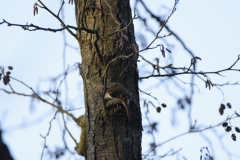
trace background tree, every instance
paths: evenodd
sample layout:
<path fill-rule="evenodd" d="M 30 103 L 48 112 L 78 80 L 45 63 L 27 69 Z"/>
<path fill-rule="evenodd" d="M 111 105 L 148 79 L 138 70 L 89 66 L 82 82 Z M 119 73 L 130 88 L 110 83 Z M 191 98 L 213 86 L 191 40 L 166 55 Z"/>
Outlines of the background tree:
<path fill-rule="evenodd" d="M 187 113 L 189 122 L 189 128 L 193 127 L 194 125 L 196 130 L 200 130 L 203 128 L 199 125 L 195 125 L 193 120 L 197 117 L 193 115 L 194 119 L 190 117 L 192 117 L 191 105 L 192 106 L 193 105 L 192 96 L 195 90 L 199 90 L 193 87 L 197 86 L 202 92 L 200 85 L 201 84 L 205 81 L 208 86 L 209 82 L 208 80 L 215 81 L 210 77 L 205 77 L 204 81 L 200 81 L 200 83 L 195 80 L 191 77 L 195 77 L 193 76 L 189 77 L 190 79 L 190 84 L 197 84 L 195 85 L 185 85 L 182 87 L 178 83 L 182 83 L 180 80 L 187 84 L 189 82 L 188 78 L 184 79 L 183 78 L 178 76 L 178 79 L 166 78 L 161 78 L 160 81 L 161 79 L 160 88 L 161 86 L 165 86 L 167 87 L 165 91 L 162 91 L 164 89 L 159 90 L 155 91 L 150 88 L 144 88 L 146 87 L 143 83 L 147 81 L 143 80 L 141 82 L 141 84 L 140 89 L 146 92 L 150 92 L 150 90 L 152 91 L 151 95 L 158 98 L 160 102 L 161 103 L 165 103 L 168 105 L 168 109 L 174 111 L 171 113 L 176 114 L 172 117 L 176 119 L 176 115 L 180 115 L 177 112 L 178 108 L 177 107 L 179 105 L 180 109 L 184 109 Z M 182 64 L 179 65 L 182 66 L 187 65 L 186 69 L 187 68 L 191 65 L 188 64 L 193 64 L 195 63 L 190 63 L 190 60 L 196 56 L 191 54 L 194 54 L 190 52 L 191 56 L 185 63 L 183 60 L 184 54 L 180 54 L 181 58 L 177 57 L 176 53 L 174 56 L 174 51 L 176 51 L 178 46 L 179 45 L 176 45 L 174 50 L 171 45 L 174 42 L 169 42 L 165 40 L 169 40 L 167 39 L 163 39 L 164 41 L 159 41 L 154 44 L 153 43 L 153 47 L 158 46 L 156 53 L 154 52 L 155 55 L 152 55 L 146 52 L 142 54 L 144 54 L 144 59 L 147 60 L 146 63 L 140 58 L 141 62 L 140 63 L 145 66 L 143 67 L 139 67 L 140 74 L 140 79 L 143 79 L 141 77 L 152 76 L 153 71 L 155 75 L 159 76 L 158 74 L 158 70 L 160 70 L 160 74 L 164 74 L 164 70 L 166 75 L 170 73 L 174 74 L 178 72 L 178 70 L 174 70 L 175 69 L 170 67 L 168 71 L 165 67 L 159 68 L 158 69 L 158 65 L 155 65 L 156 61 L 150 61 L 155 59 L 156 58 L 160 59 L 160 63 L 159 66 L 167 66 L 171 63 L 175 66 L 179 66 L 175 63 L 179 63 L 178 59 L 181 59 Z M 50 96 L 53 94 L 58 98 L 53 102 L 59 105 L 59 103 L 64 104 L 66 110 L 72 109 L 71 107 L 75 106 L 72 101 L 68 100 L 67 93 L 68 86 L 66 82 L 73 83 L 69 80 L 75 78 L 69 77 L 72 75 L 68 75 L 64 74 L 61 76 L 57 76 L 51 79 L 49 86 L 50 86 L 48 90 L 47 81 L 44 85 L 43 81 L 42 84 L 39 85 L 37 94 L 44 96 L 43 93 Z M 163 149 L 161 144 L 160 146 L 155 137 L 156 135 L 155 131 L 158 127 L 157 124 L 162 121 L 166 122 L 166 119 L 169 119 L 169 117 L 165 117 L 165 119 L 161 120 L 162 116 L 161 118 L 154 121 L 154 118 L 148 118 L 143 122 L 144 128 L 144 130 L 149 132 L 153 139 L 149 139 L 146 141 L 144 141 L 143 148 L 146 146 L 145 143 L 148 145 L 151 144 L 150 154 L 147 154 L 143 153 L 143 158 L 147 157 L 152 158 L 149 156 L 153 156 L 153 153 L 157 153 L 157 155 L 163 155 Z M 150 15 L 157 20 L 157 22 L 156 29 L 153 24 L 147 31 L 150 31 L 150 33 L 153 33 L 153 38 L 149 37 L 146 38 L 145 46 L 144 47 L 144 43 L 143 32 L 144 29 L 143 24 L 149 25 L 148 18 L 140 14 L 144 12 L 137 12 L 137 14 L 144 23 L 140 23 L 140 25 L 135 25 L 136 27 L 140 26 L 142 30 L 140 30 L 142 34 L 137 33 L 137 37 L 141 37 L 141 43 L 138 44 L 143 44 L 143 46 L 139 46 L 141 51 L 141 48 L 145 48 L 152 40 L 156 35 L 156 32 L 158 32 L 160 28 L 158 23 L 162 23 L 165 19 L 166 20 L 168 15 L 171 13 L 171 9 L 162 9 L 167 12 L 165 17 L 161 17 L 159 18 L 155 16 L 159 14 L 152 14 L 150 13 L 154 13 L 154 7 L 150 6 L 151 10 L 153 11 L 148 14 Z M 146 94 L 141 96 L 142 98 L 141 102 L 146 108 L 144 109 L 148 109 L 151 111 L 151 115 L 157 114 L 155 110 L 151 105 L 154 104 L 156 108 L 160 103 L 156 101 L 150 97 L 146 97 L 145 98 Z M 61 149 L 55 150 L 54 154 L 51 152 L 53 148 L 48 147 L 48 151 L 49 155 L 55 155 L 59 156 L 63 153 L 65 153 L 65 157 L 66 155 L 65 148 Z M 165 49 L 164 51 L 166 51 L 166 61 L 163 60 L 162 56 L 160 57 L 161 54 L 163 54 L 163 50 L 163 45 L 173 52 L 171 53 L 173 54 L 167 54 L 167 52 Z M 72 68 L 70 67 L 68 68 L 66 64 L 66 58 L 64 57 L 67 57 L 65 51 L 64 52 L 63 63 L 65 68 L 64 71 L 65 74 L 67 69 L 67 73 L 70 73 Z M 132 5 L 135 6 L 137 11 L 137 9 L 143 9 L 146 7 L 143 6 L 151 5 L 148 3 L 144 5 L 140 0 L 137 5 Z M 170 134 L 169 131 L 165 131 L 167 128 L 162 122 L 161 125 L 161 134 L 164 138 L 164 133 Z M 180 150 L 173 147 L 172 148 L 173 150 L 168 154 L 176 153 L 177 156 L 181 155 L 183 151 L 179 152 Z M 174 94 L 173 99 L 173 100 L 164 97 L 170 96 L 169 95 L 161 94 L 161 93 L 165 93 L 170 90 L 171 95 Z M 65 82 L 65 92 L 60 92 L 61 85 L 60 81 L 61 81 Z M 14 66 L 14 69 L 12 74 L 11 75 L 19 73 L 16 69 L 25 71 L 26 73 L 26 69 L 18 69 L 20 68 Z M 49 131 L 51 131 L 49 136 L 43 140 L 49 139 L 47 140 L 52 139 L 50 136 L 51 134 L 56 135 L 53 131 L 53 128 L 49 128 Z M 54 62 L 57 62 L 57 56 L 53 56 L 53 58 L 48 54 L 49 59 L 47 59 L 51 62 L 54 58 Z M 210 115 L 218 112 L 218 107 L 217 105 L 214 111 L 215 112 L 206 111 L 210 112 Z M 155 80 L 157 81 L 151 81 L 153 87 L 154 86 L 156 85 L 154 83 L 159 83 L 159 78 Z M 201 110 L 205 111 L 207 110 L 203 108 L 205 102 L 201 102 Z M 236 58 L 230 63 L 228 65 L 226 61 L 227 68 L 236 60 L 237 56 L 235 56 Z M 143 111 L 143 115 L 147 117 L 149 113 L 144 110 Z M 30 82 L 28 82 L 24 80 L 25 83 L 31 86 L 35 85 Z M 64 49 L 68 48 L 69 44 L 65 43 Z M 201 53 L 201 56 L 197 54 L 200 57 L 206 62 L 206 58 L 203 58 Z M 175 119 L 172 119 L 172 122 L 176 122 L 181 123 Z M 58 68 L 60 67 L 55 66 L 57 64 L 53 63 L 56 64 L 50 68 L 53 69 L 54 67 Z M 178 105 L 175 105 L 173 102 L 174 98 Z M 19 88 L 24 94 L 24 88 Z M 176 37 L 180 38 L 175 34 L 174 33 L 172 37 Z M 30 74 L 33 75 L 36 73 L 36 68 L 35 71 Z M 217 83 L 214 83 L 214 87 L 217 88 Z M 78 116 L 82 114 L 79 114 L 75 112 L 72 114 L 76 114 Z M 50 24 L 46 24 L 46 28 L 48 28 Z M 31 65 L 31 62 L 29 62 L 29 66 L 34 66 L 36 65 Z M 45 36 L 50 35 L 50 34 L 46 32 Z M 165 114 L 160 114 L 161 116 L 166 115 L 166 109 Z M 66 97 L 65 100 L 61 99 L 62 97 Z M 41 114 L 41 110 L 40 112 L 39 109 L 37 113 Z M 40 90 L 45 90 L 45 92 L 40 92 Z M 43 49 L 42 53 L 43 55 L 45 51 Z M 211 61 L 210 55 L 208 55 L 208 57 Z M 190 70 L 193 70 L 193 67 L 191 66 Z M 166 32 L 165 30 L 166 34 L 166 36 L 169 32 L 170 31 Z M 170 4 L 171 8 L 174 4 Z M 159 47 L 161 47 L 160 53 L 159 51 Z M 179 69 L 179 73 L 183 70 Z M 65 24 L 68 24 L 66 19 Z M 37 32 L 35 33 L 30 33 L 33 34 L 38 34 Z M 6 129 L 7 131 L 12 130 L 10 129 Z M 147 12 L 149 9 L 145 8 Z M 15 77 L 20 77 L 20 75 L 18 76 L 16 75 Z M 171 88 L 172 86 L 174 89 L 173 91 Z M 168 139 L 166 136 L 164 140 Z M 51 35 L 52 36 L 56 37 L 56 35 Z M 148 62 L 151 62 L 150 65 L 146 65 L 150 63 Z M 69 143 L 70 139 L 66 142 Z M 24 34 L 30 34 L 25 32 Z M 64 32 L 62 36 L 65 36 Z M 205 49 L 209 47 L 207 47 L 202 48 Z M 154 50 L 149 51 L 152 53 L 153 51 Z M 74 57 L 74 54 L 70 56 Z M 15 83 L 12 80 L 11 83 Z M 123 110 L 123 113 L 125 113 L 125 110 Z M 221 127 L 221 131 L 223 132 L 223 130 Z M 42 133 L 42 130 L 38 132 Z M 62 144 L 58 145 L 62 147 Z M 150 39 L 149 42 L 148 44 L 148 39 Z M 176 58 L 175 62 L 173 59 Z M 172 68 L 174 71 L 175 72 L 172 72 Z M 8 100 L 8 105 L 10 105 L 9 102 Z M 61 114 L 59 114 L 60 116 L 59 117 L 61 118 Z M 63 134 L 66 130 L 64 129 Z M 174 14 L 173 19 L 176 14 Z M 142 85 L 144 89 L 141 88 Z M 184 87 L 186 89 L 181 89 Z M 179 90 L 175 88 L 180 88 Z M 169 106 L 174 106 L 170 108 Z M 70 124 L 71 120 L 70 122 L 66 121 Z M 170 27 L 168 26 L 167 30 Z M 230 134 L 227 136 L 230 137 Z M 72 151 L 72 148 L 69 150 Z M 192 62 L 194 62 L 194 58 Z M 200 66 L 202 62 L 200 62 Z M 49 70 L 49 66 L 47 69 Z M 16 86 L 14 86 L 15 90 Z M 57 92 L 55 91 L 59 91 L 59 93 Z M 221 100 L 217 102 L 219 103 Z M 218 119 L 218 123 L 220 122 Z M 165 132 L 163 132 L 163 128 L 164 130 Z M 64 7 L 67 6 L 66 4 Z M 183 43 L 182 41 L 180 44 Z M 54 51 L 56 48 L 55 46 Z M 44 71 L 44 68 L 40 68 L 43 69 Z M 30 71 L 29 69 L 28 74 Z M 55 70 L 53 73 L 56 72 Z M 12 127 L 15 128 L 16 130 L 16 127 Z M 184 130 L 184 127 L 180 127 L 183 128 Z M 164 15 L 164 13 L 161 14 Z M 148 16 L 147 13 L 146 16 Z M 44 20 L 47 21 L 47 19 Z M 219 79 L 219 77 L 216 78 Z M 149 81 L 146 82 L 149 83 Z M 209 122 L 206 123 L 209 124 Z M 62 13 L 64 12 L 59 12 Z M 163 20 L 160 19 L 162 18 Z M 185 47 L 186 49 L 186 44 Z M 151 66 L 149 67 L 146 66 Z M 178 68 L 180 67 L 175 67 Z M 144 69 L 149 69 L 147 70 Z M 22 74 L 21 75 L 23 78 Z M 25 91 L 28 92 L 30 91 Z M 34 104 L 36 103 L 31 103 Z M 55 121 L 50 121 L 53 122 Z M 175 124 L 177 123 L 172 123 Z M 164 139 L 160 140 L 161 141 Z"/>

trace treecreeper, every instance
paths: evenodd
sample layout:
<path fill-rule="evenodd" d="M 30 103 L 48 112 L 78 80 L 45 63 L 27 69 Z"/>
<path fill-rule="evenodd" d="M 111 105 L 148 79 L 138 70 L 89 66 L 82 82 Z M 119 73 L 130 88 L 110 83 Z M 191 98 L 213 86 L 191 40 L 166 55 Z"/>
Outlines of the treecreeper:
<path fill-rule="evenodd" d="M 106 107 L 108 107 L 115 104 L 121 104 L 125 107 L 128 120 L 131 124 L 132 121 L 131 112 L 129 107 L 131 102 L 136 103 L 136 100 L 131 92 L 122 85 L 122 84 L 114 82 L 115 83 L 111 83 L 107 84 L 107 87 L 104 95 L 104 99 L 107 100 Z M 85 156 L 86 154 L 86 119 L 85 114 L 78 118 L 78 124 L 81 128 L 80 142 L 79 142 L 75 148 L 75 149 L 79 155 Z"/>

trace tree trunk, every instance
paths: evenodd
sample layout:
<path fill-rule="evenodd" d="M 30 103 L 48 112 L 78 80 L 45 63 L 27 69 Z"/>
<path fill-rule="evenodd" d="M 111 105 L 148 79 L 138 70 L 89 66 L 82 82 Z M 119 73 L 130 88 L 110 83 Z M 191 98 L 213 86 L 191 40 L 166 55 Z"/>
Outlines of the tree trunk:
<path fill-rule="evenodd" d="M 129 0 L 75 0 L 76 16 L 77 27 L 84 27 L 93 30 L 99 30 L 98 33 L 92 33 L 82 30 L 77 33 L 79 45 L 81 50 L 82 62 L 80 69 L 84 84 L 84 88 L 86 115 L 86 154 L 85 158 L 90 160 L 95 159 L 109 159 L 113 160 L 120 159 L 141 159 L 142 120 L 139 102 L 138 84 L 137 55 L 136 53 L 138 49 L 135 39 L 134 32 L 134 28 L 131 22 L 132 18 Z M 121 86 L 124 88 L 120 94 L 116 95 L 119 99 L 123 99 L 123 101 L 104 97 L 109 89 L 116 89 L 116 86 Z M 127 107 L 129 107 L 129 116 L 127 113 Z M 108 87 L 114 84 L 112 88 Z"/>

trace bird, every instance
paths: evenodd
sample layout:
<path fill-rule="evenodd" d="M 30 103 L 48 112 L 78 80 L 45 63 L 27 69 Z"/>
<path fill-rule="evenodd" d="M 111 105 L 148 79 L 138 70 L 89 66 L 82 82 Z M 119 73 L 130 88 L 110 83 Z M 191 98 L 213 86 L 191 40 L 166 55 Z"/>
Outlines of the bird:
<path fill-rule="evenodd" d="M 120 103 L 121 104 L 125 107 L 127 115 L 129 122 L 131 122 L 132 121 L 131 114 L 129 106 L 131 101 L 134 101 L 135 103 L 135 99 L 129 90 L 125 88 L 122 84 L 118 83 L 109 83 L 108 85 L 107 83 L 107 88 L 104 97 L 104 99 L 109 100 L 111 100 L 112 104 Z"/>

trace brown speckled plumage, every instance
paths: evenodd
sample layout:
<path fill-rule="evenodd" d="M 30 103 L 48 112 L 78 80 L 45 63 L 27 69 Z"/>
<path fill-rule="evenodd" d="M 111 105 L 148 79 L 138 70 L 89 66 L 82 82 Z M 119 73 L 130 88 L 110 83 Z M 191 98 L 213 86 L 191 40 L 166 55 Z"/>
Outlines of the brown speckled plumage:
<path fill-rule="evenodd" d="M 115 103 L 119 103 L 123 104 L 126 109 L 127 115 L 130 122 L 132 121 L 131 116 L 130 107 L 129 109 L 130 101 L 134 101 L 135 103 L 135 98 L 133 96 L 122 84 L 118 83 L 111 83 L 107 85 L 107 87 L 106 92 L 104 98 L 107 99 L 112 100 L 114 104 Z"/>

